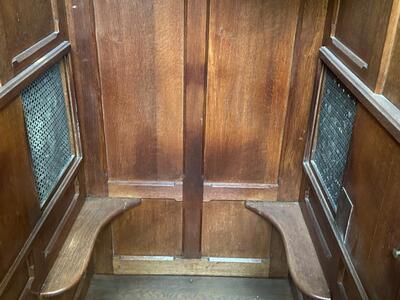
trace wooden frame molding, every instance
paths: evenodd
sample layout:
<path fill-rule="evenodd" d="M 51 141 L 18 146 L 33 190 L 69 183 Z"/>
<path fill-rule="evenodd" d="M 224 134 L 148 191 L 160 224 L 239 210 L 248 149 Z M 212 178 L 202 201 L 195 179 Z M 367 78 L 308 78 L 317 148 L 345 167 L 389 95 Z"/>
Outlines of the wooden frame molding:
<path fill-rule="evenodd" d="M 2 86 L 0 86 L 0 109 L 16 97 L 17 97 L 23 88 L 24 88 L 31 82 L 41 73 L 52 65 L 57 61 L 58 61 L 69 52 L 70 46 L 70 42 L 64 41 L 55 48 L 49 52 L 44 56 L 10 80 Z"/>
<path fill-rule="evenodd" d="M 320 58 L 329 68 L 337 76 L 356 97 L 359 101 L 396 140 L 400 143 L 400 110 L 386 98 L 383 95 L 375 93 L 370 89 L 347 67 L 326 47 L 322 47 L 320 50 Z"/>
<path fill-rule="evenodd" d="M 238 183 L 216 182 L 205 182 L 204 185 L 204 196 L 203 194 L 204 201 L 219 200 L 229 200 L 227 201 L 236 200 L 241 201 L 245 200 L 272 201 L 276 201 L 278 196 L 278 184 L 268 184 L 246 183 Z"/>
<path fill-rule="evenodd" d="M 182 181 L 132 181 L 110 180 L 108 183 L 108 192 L 110 197 L 123 197 L 146 198 L 159 198 L 174 199 L 178 201 L 182 201 Z"/>

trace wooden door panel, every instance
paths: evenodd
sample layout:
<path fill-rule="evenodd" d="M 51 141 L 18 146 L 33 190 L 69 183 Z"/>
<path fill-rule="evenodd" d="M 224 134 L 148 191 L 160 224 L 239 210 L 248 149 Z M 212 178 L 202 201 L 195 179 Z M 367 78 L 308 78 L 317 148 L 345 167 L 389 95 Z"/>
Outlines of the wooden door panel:
<path fill-rule="evenodd" d="M 149 180 L 153 181 L 162 180 L 174 181 L 180 179 L 182 174 L 182 154 L 183 82 L 183 59 L 184 5 L 183 1 L 137 1 L 121 0 L 117 1 L 94 1 L 94 5 L 104 114 L 104 122 L 109 180 L 138 181 Z"/>
<path fill-rule="evenodd" d="M 277 183 L 277 179 L 288 92 L 288 86 L 298 8 L 298 1 L 276 1 L 212 0 L 210 4 L 207 101 L 206 108 L 205 153 L 205 180 L 213 182 Z"/>

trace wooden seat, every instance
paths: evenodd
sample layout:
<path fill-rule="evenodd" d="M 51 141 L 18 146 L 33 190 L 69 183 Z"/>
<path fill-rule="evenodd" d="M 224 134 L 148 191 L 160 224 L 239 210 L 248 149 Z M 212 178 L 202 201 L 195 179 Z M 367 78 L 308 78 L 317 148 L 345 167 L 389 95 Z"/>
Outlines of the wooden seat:
<path fill-rule="evenodd" d="M 115 217 L 128 209 L 136 206 L 140 204 L 140 200 L 136 199 L 118 198 L 87 198 L 73 225 L 55 262 L 46 279 L 42 289 L 41 296 L 46 297 L 56 296 L 72 288 L 78 283 L 87 269 L 96 239 L 102 228 Z"/>
<path fill-rule="evenodd" d="M 255 212 L 272 223 L 281 234 L 285 247 L 288 265 L 290 274 L 295 284 L 299 290 L 308 296 L 314 299 L 330 299 L 330 292 L 313 244 L 302 214 L 300 206 L 298 202 L 272 202 L 246 201 L 246 207 Z"/>

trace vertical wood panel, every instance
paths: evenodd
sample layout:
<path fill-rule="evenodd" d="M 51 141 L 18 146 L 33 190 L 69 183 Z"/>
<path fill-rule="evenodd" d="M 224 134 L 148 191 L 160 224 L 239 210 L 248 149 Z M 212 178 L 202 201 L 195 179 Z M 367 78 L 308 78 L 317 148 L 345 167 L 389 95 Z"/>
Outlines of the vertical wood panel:
<path fill-rule="evenodd" d="M 383 93 L 386 97 L 400 109 L 400 75 L 399 77 L 400 71 L 400 26 L 397 31 L 397 34 L 393 49 L 393 54 L 392 52 L 391 60 L 387 75 L 386 82 Z"/>
<path fill-rule="evenodd" d="M 353 143 L 350 154 L 349 165 L 349 173 L 345 181 L 345 186 L 355 207 L 354 217 L 349 232 L 349 248 L 359 275 L 371 299 L 394 299 L 398 290 L 398 283 L 400 279 L 400 265 L 392 256 L 392 248 L 399 247 L 400 237 L 400 207 L 399 203 L 400 195 L 400 187 L 399 183 L 400 173 L 400 146 L 366 110 L 360 107 L 358 111 L 353 133 Z"/>
<path fill-rule="evenodd" d="M 0 146 L 0 249 L 1 256 L 0 265 L 0 280 L 2 279 L 16 257 L 28 237 L 40 214 L 39 202 L 34 184 L 35 180 L 32 171 L 29 152 L 25 130 L 22 103 L 18 98 L 0 111 L 0 135 L 1 139 Z"/>
<path fill-rule="evenodd" d="M 297 29 L 292 70 L 292 74 L 285 129 L 285 133 L 283 145 L 279 178 L 279 188 L 278 199 L 281 201 L 298 201 L 300 194 L 300 189 L 302 173 L 302 163 L 307 131 L 308 118 L 310 110 L 315 76 L 318 60 L 318 51 L 322 43 L 328 1 L 314 0 L 303 0 L 300 12 L 300 18 Z"/>
<path fill-rule="evenodd" d="M 182 255 L 182 203 L 172 200 L 155 199 L 149 200 L 143 200 L 141 205 L 117 218 L 112 224 L 112 231 L 114 246 L 114 255 L 126 255 L 130 256 L 139 255 L 155 255 L 178 256 Z"/>
<path fill-rule="evenodd" d="M 80 1 L 74 0 L 67 1 L 68 20 L 74 73 L 76 92 L 76 96 L 78 104 L 81 128 L 83 149 L 85 158 L 84 162 L 85 166 L 85 183 L 87 195 L 103 196 L 107 195 L 107 175 L 104 131 L 103 130 L 103 114 L 101 100 L 101 96 L 97 50 L 96 46 L 93 1 L 89 0 Z"/>
<path fill-rule="evenodd" d="M 183 53 L 184 9 L 182 1 L 136 1 L 120 0 L 116 1 L 94 1 L 102 94 L 109 178 L 124 180 L 176 180 L 182 176 L 182 145 Z"/>
<path fill-rule="evenodd" d="M 184 216 L 183 250 L 185 258 L 198 258 L 201 254 L 201 225 L 203 193 L 203 151 L 204 129 L 204 111 L 206 80 L 206 66 L 207 62 L 206 51 L 208 0 L 187 0 L 186 4 L 185 21 L 186 30 L 185 65 L 185 118 L 184 169 L 183 194 Z"/>
<path fill-rule="evenodd" d="M 269 258 L 269 248 L 271 229 L 271 225 L 260 217 L 255 215 L 250 211 L 244 207 L 243 202 L 217 201 L 212 201 L 203 203 L 202 250 L 203 256 L 226 257 L 257 258 Z"/>
<path fill-rule="evenodd" d="M 293 0 L 278 1 L 210 0 L 209 50 L 207 104 L 205 148 L 205 178 L 210 181 L 231 182 L 277 183 L 283 130 L 287 103 L 292 55 L 299 5 L 299 1 Z"/>

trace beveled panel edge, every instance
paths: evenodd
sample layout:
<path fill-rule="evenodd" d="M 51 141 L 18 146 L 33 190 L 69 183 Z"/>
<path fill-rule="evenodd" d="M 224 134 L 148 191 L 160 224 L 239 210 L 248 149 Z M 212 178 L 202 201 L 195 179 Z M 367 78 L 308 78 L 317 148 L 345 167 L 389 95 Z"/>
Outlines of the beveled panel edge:
<path fill-rule="evenodd" d="M 11 101 L 18 96 L 22 89 L 24 88 L 46 69 L 58 61 L 69 52 L 70 48 L 70 44 L 68 41 L 64 41 L 52 50 L 42 57 L 37 60 L 30 66 L 18 74 L 2 86 L 0 86 L 0 109 L 6 105 Z"/>

